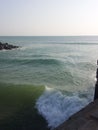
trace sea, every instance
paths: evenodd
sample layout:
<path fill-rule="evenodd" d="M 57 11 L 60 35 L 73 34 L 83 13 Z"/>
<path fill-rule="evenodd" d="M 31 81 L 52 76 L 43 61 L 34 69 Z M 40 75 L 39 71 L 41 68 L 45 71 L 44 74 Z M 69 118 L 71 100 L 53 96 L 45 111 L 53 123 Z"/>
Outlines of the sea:
<path fill-rule="evenodd" d="M 6 42 L 13 45 L 19 46 L 19 49 L 8 50 L 4 50 L 0 51 L 0 83 L 6 83 L 31 85 L 35 85 L 40 88 L 41 84 L 46 88 L 43 93 L 36 101 L 35 106 L 39 114 L 44 117 L 47 122 L 49 128 L 53 129 L 60 125 L 72 115 L 84 107 L 93 100 L 94 95 L 94 91 L 96 79 L 96 71 L 97 67 L 96 62 L 98 58 L 98 36 L 0 36 L 0 41 L 4 43 Z"/>

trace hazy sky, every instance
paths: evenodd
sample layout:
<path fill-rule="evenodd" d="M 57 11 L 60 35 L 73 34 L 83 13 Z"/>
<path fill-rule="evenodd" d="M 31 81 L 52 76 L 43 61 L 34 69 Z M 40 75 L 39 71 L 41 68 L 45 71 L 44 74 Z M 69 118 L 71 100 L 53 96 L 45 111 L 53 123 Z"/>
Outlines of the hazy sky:
<path fill-rule="evenodd" d="M 26 35 L 34 36 L 53 35 L 64 35 L 62 36 L 69 35 L 98 35 L 98 0 L 0 0 L 0 35 L 17 35 L 26 36 Z"/>

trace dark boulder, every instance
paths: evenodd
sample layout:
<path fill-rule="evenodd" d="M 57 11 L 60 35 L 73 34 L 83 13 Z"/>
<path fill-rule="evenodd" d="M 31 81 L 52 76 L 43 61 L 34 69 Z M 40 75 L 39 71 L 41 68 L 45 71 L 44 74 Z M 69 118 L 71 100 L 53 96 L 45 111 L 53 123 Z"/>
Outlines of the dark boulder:
<path fill-rule="evenodd" d="M 98 80 L 95 85 L 95 91 L 94 96 L 94 100 L 98 99 Z"/>
<path fill-rule="evenodd" d="M 97 80 L 95 86 L 95 91 L 94 96 L 94 100 L 98 99 L 98 67 L 96 73 L 96 78 Z M 98 64 L 98 59 L 97 61 L 97 66 Z"/>
<path fill-rule="evenodd" d="M 19 48 L 19 46 L 9 45 L 11 44 L 5 43 L 0 42 L 0 50 L 4 50 L 3 49 L 7 50 L 11 50 L 17 48 Z"/>

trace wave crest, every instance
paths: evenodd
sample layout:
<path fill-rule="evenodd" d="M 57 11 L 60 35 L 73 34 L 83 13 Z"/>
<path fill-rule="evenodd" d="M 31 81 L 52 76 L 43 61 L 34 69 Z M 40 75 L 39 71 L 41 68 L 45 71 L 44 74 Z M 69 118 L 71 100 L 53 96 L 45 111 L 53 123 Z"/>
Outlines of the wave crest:
<path fill-rule="evenodd" d="M 72 115 L 81 109 L 89 103 L 89 100 L 88 102 L 87 97 L 82 97 L 77 94 L 75 94 L 63 95 L 62 92 L 58 91 L 53 91 L 55 90 L 48 91 L 48 89 L 46 89 L 45 93 L 37 100 L 36 105 L 37 108 L 39 113 L 46 119 L 48 123 L 48 127 L 53 128 L 51 129 L 55 128 L 66 120 Z"/>

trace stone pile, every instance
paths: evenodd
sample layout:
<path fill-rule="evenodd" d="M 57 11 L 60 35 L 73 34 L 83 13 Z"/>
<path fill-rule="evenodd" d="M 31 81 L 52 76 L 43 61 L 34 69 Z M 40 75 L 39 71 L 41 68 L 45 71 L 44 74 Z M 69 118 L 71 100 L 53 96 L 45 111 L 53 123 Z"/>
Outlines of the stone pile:
<path fill-rule="evenodd" d="M 3 49 L 7 50 L 11 50 L 17 48 L 19 48 L 19 46 L 9 45 L 11 44 L 5 43 L 0 42 L 0 50 L 5 50 Z"/>

